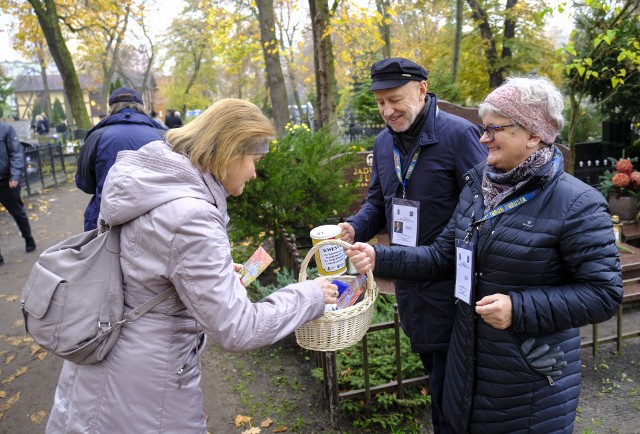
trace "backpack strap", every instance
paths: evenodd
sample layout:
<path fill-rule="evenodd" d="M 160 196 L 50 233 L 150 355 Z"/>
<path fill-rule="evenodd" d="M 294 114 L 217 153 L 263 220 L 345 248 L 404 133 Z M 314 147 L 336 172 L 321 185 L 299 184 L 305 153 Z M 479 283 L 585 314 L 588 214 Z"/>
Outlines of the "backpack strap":
<path fill-rule="evenodd" d="M 113 324 L 113 328 L 116 329 L 120 327 L 125 323 L 131 323 L 141 316 L 146 313 L 165 300 L 174 294 L 176 291 L 175 287 L 170 287 L 154 297 L 143 304 L 139 306 L 124 314 L 123 319 Z"/>

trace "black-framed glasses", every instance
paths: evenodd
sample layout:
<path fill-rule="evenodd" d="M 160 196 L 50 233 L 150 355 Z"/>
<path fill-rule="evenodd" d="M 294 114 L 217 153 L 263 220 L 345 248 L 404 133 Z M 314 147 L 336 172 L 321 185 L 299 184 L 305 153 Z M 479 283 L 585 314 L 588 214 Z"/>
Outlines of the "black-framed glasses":
<path fill-rule="evenodd" d="M 505 128 L 512 127 L 516 126 L 518 124 L 512 124 L 499 126 L 490 124 L 486 125 L 478 125 L 481 133 L 482 134 L 486 133 L 490 141 L 493 141 L 495 138 L 495 132 L 503 131 Z"/>

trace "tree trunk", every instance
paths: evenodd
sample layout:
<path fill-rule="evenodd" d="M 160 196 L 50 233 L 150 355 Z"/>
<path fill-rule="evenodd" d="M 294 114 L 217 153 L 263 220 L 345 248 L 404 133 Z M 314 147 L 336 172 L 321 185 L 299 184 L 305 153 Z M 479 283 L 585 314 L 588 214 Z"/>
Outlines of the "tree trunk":
<path fill-rule="evenodd" d="M 46 70 L 46 63 L 43 58 L 39 58 L 40 67 L 40 71 L 42 79 L 43 85 L 43 98 L 42 102 L 44 106 L 43 110 L 49 120 L 52 118 L 52 114 L 50 96 L 50 91 L 48 83 L 48 78 Z"/>
<path fill-rule="evenodd" d="M 389 0 L 376 0 L 376 7 L 382 18 L 381 22 L 379 25 L 379 30 L 384 44 L 382 48 L 382 53 L 384 58 L 391 58 L 391 51 L 390 28 L 388 22 L 390 18 L 388 12 L 389 4 Z"/>
<path fill-rule="evenodd" d="M 71 118 L 70 126 L 86 129 L 90 128 L 91 124 L 83 98 L 83 94 L 72 58 L 61 32 L 58 21 L 58 16 L 54 0 L 28 0 L 35 12 L 46 39 L 49 50 L 57 66 L 62 78 L 65 94 L 71 110 Z"/>
<path fill-rule="evenodd" d="M 458 68 L 459 62 L 460 51 L 463 20 L 463 10 L 464 4 L 463 0 L 456 0 L 456 15 L 454 47 L 452 58 L 452 72 L 451 83 L 455 84 L 457 77 Z"/>
<path fill-rule="evenodd" d="M 109 112 L 108 102 L 110 86 L 116 71 L 119 60 L 119 55 L 121 47 L 123 43 L 127 28 L 131 5 L 127 3 L 123 12 L 123 22 L 118 21 L 116 29 L 104 28 L 102 30 L 108 39 L 107 46 L 100 62 L 103 71 L 103 81 L 102 85 L 100 106 L 106 113 Z"/>
<path fill-rule="evenodd" d="M 498 57 L 496 39 L 492 31 L 487 13 L 482 7 L 477 0 L 467 0 L 472 12 L 472 17 L 478 26 L 481 37 L 485 45 L 485 56 L 487 60 L 489 75 L 489 85 L 493 89 L 501 85 L 505 79 L 504 75 L 506 68 L 505 59 L 511 59 L 511 42 L 515 36 L 515 30 L 516 22 L 513 10 L 518 0 L 508 0 L 505 7 L 506 11 L 506 17 L 504 23 L 504 32 L 502 44 L 502 56 Z"/>
<path fill-rule="evenodd" d="M 256 0 L 258 11 L 263 52 L 265 60 L 267 80 L 275 124 L 279 134 L 284 134 L 285 130 L 285 126 L 289 121 L 288 100 L 284 78 L 280 61 L 279 46 L 275 31 L 275 24 L 273 0 Z"/>
<path fill-rule="evenodd" d="M 309 0 L 314 42 L 314 57 L 316 80 L 316 87 L 318 115 L 316 116 L 319 127 L 329 127 L 337 131 L 337 126 L 333 123 L 336 104 L 336 99 L 334 93 L 336 88 L 335 79 L 334 63 L 331 38 L 326 32 L 330 18 L 327 0 Z"/>

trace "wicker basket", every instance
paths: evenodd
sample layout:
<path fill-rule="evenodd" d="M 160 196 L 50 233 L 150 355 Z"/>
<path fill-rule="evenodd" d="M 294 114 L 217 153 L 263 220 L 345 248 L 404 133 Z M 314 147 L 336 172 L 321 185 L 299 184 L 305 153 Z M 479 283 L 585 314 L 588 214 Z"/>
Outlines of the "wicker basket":
<path fill-rule="evenodd" d="M 350 347 L 362 339 L 366 333 L 372 321 L 375 300 L 378 292 L 372 273 L 368 271 L 364 299 L 354 305 L 334 311 L 326 311 L 322 316 L 307 323 L 295 331 L 296 339 L 299 345 L 304 348 L 317 351 L 334 351 Z M 330 244 L 338 244 L 349 249 L 350 244 L 338 239 L 330 239 L 322 241 L 311 248 L 301 265 L 299 281 L 305 281 L 307 277 L 306 270 L 310 260 L 321 247 Z M 332 280 L 339 280 L 349 284 L 356 276 L 344 275 L 338 276 L 326 276 Z"/>

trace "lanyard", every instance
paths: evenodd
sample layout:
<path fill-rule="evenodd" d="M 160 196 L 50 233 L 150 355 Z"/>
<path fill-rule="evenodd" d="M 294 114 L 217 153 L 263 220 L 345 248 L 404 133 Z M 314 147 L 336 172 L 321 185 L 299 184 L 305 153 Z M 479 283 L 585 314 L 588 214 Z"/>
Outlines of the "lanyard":
<path fill-rule="evenodd" d="M 481 219 L 474 221 L 474 213 L 472 213 L 470 222 L 467 228 L 465 238 L 465 242 L 468 242 L 472 235 L 474 230 L 478 228 L 481 224 L 490 219 L 496 217 L 514 209 L 534 198 L 542 189 L 540 188 L 534 191 L 529 192 L 521 196 L 506 203 L 500 205 L 487 212 Z"/>
<path fill-rule="evenodd" d="M 393 149 L 394 155 L 394 163 L 396 174 L 403 188 L 403 199 L 407 198 L 406 197 L 406 185 L 407 181 L 411 176 L 415 168 L 418 157 L 420 153 L 421 148 L 419 148 L 414 154 L 410 162 L 406 175 L 404 179 L 402 178 L 402 174 L 400 154 L 397 148 L 394 145 Z"/>

